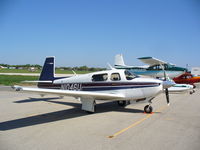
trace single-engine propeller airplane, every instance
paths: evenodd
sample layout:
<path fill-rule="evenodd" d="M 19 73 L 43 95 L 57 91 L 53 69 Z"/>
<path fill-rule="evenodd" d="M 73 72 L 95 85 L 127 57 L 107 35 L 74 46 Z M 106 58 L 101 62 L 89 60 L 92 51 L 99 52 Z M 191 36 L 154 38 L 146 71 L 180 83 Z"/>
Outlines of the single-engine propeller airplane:
<path fill-rule="evenodd" d="M 190 84 L 194 86 L 196 85 L 194 84 L 200 82 L 200 76 L 195 76 L 188 72 L 186 73 L 185 73 L 175 78 L 172 79 L 176 82 L 174 83 L 185 84 Z"/>
<path fill-rule="evenodd" d="M 113 68 L 110 70 L 96 72 L 87 74 L 71 76 L 72 77 L 62 77 L 58 78 L 54 77 L 55 67 L 55 62 L 54 57 L 47 57 L 42 70 L 38 83 L 38 88 L 34 88 L 18 86 L 12 86 L 17 91 L 38 93 L 43 95 L 48 94 L 52 94 L 62 96 L 69 96 L 79 98 L 82 104 L 82 110 L 89 112 L 94 112 L 95 108 L 96 100 L 104 100 L 117 101 L 120 106 L 124 106 L 129 103 L 134 102 L 145 102 L 150 103 L 143 108 L 146 113 L 151 113 L 153 109 L 151 105 L 153 99 L 165 89 L 166 97 L 168 105 L 169 102 L 168 88 L 175 84 L 174 82 L 166 80 L 162 81 L 157 79 L 147 78 L 142 78 L 136 75 L 125 69 L 117 69 Z"/>
<path fill-rule="evenodd" d="M 125 65 L 122 54 L 119 54 L 115 56 L 115 68 L 120 69 L 127 69 L 134 73 L 138 75 L 142 75 L 149 76 L 156 78 L 160 78 L 164 77 L 164 72 L 165 71 L 169 78 L 173 78 L 178 76 L 182 74 L 188 70 L 186 68 L 178 67 L 174 65 L 163 61 L 152 57 L 144 57 L 138 58 L 140 60 L 144 63 L 150 65 L 148 66 L 129 66 Z M 165 69 L 163 71 L 162 65 L 164 68 Z"/>
<path fill-rule="evenodd" d="M 175 78 L 172 79 L 178 84 L 176 85 L 183 85 L 182 88 L 184 87 L 185 88 L 190 88 L 189 90 L 190 94 L 193 94 L 195 91 L 196 86 L 195 84 L 200 82 L 200 76 L 195 76 L 188 72 L 185 73 Z M 170 88 L 173 89 L 173 87 Z"/>
<path fill-rule="evenodd" d="M 164 75 L 167 75 L 167 77 L 176 79 L 174 80 L 177 84 L 176 84 L 168 89 L 169 93 L 174 93 L 179 94 L 190 91 L 188 92 L 191 94 L 193 94 L 195 92 L 192 85 L 188 85 L 188 82 L 183 82 L 185 80 L 183 80 L 179 78 L 174 78 L 174 77 L 179 75 L 183 73 L 188 70 L 186 68 L 178 67 L 177 67 L 174 65 L 160 60 L 152 57 L 142 57 L 137 59 L 139 59 L 143 62 L 150 65 L 151 66 L 129 66 L 125 65 L 122 54 L 119 54 L 115 56 L 115 68 L 120 69 L 127 69 L 132 72 L 138 75 L 143 75 L 152 77 L 157 78 L 163 79 Z M 195 78 L 195 80 L 196 82 L 198 78 Z M 179 77 L 183 77 L 182 75 Z M 182 82 L 178 82 L 178 81 L 182 81 Z M 189 74 L 187 73 L 186 73 L 187 75 Z M 182 83 L 182 84 L 178 84 L 180 83 Z"/>

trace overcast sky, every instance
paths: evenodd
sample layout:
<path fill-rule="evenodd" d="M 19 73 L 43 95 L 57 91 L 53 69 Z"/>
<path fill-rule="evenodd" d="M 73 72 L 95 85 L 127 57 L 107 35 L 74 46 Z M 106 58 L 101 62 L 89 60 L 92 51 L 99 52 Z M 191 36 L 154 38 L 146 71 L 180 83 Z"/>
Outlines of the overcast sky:
<path fill-rule="evenodd" d="M 38 64 L 42 65 L 46 56 L 56 56 L 56 66 L 79 66 L 86 65 L 92 67 L 106 67 L 107 62 L 114 63 L 114 56 L 120 53 L 124 55 L 124 59 L 127 65 L 143 65 L 136 58 L 146 56 L 152 56 L 165 61 L 185 67 L 187 63 L 191 66 L 200 66 L 200 0 L 0 0 L 0 63 L 15 64 Z"/>

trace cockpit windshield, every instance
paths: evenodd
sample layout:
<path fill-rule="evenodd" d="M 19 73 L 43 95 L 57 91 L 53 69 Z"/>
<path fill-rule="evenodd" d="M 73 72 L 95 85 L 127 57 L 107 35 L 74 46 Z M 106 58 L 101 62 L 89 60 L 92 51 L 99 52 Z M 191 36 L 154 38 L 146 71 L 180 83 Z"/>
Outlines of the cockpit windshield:
<path fill-rule="evenodd" d="M 127 80 L 131 80 L 137 77 L 138 76 L 128 70 L 126 70 L 124 71 L 125 75 L 125 76 Z"/>

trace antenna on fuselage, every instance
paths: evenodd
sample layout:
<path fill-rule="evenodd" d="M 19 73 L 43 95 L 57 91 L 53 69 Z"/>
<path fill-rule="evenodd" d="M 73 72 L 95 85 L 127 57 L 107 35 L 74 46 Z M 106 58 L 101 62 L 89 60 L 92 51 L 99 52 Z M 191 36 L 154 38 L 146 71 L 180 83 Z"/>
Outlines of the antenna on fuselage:
<path fill-rule="evenodd" d="M 113 68 L 110 63 L 107 63 L 107 64 L 109 68 L 109 69 L 114 70 L 116 70 L 116 68 Z"/>
<path fill-rule="evenodd" d="M 74 73 L 72 74 L 77 75 L 75 71 L 73 70 L 71 71 Z"/>

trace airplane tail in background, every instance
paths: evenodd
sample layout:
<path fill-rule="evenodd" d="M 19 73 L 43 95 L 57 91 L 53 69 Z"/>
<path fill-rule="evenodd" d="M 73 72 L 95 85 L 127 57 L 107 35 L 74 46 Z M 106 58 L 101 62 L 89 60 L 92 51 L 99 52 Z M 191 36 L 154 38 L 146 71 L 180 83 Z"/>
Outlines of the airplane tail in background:
<path fill-rule="evenodd" d="M 55 58 L 53 57 L 47 57 L 43 66 L 42 71 L 40 75 L 39 81 L 53 81 L 55 79 L 54 75 L 55 71 Z"/>
<path fill-rule="evenodd" d="M 115 57 L 115 65 L 114 63 L 115 68 L 120 69 L 134 69 L 132 68 L 137 69 L 145 69 L 148 67 L 146 66 L 129 66 L 125 65 L 124 61 L 123 56 L 122 54 L 117 54 Z"/>
<path fill-rule="evenodd" d="M 115 66 L 126 66 L 124 62 L 122 54 L 119 54 L 115 56 Z"/>

